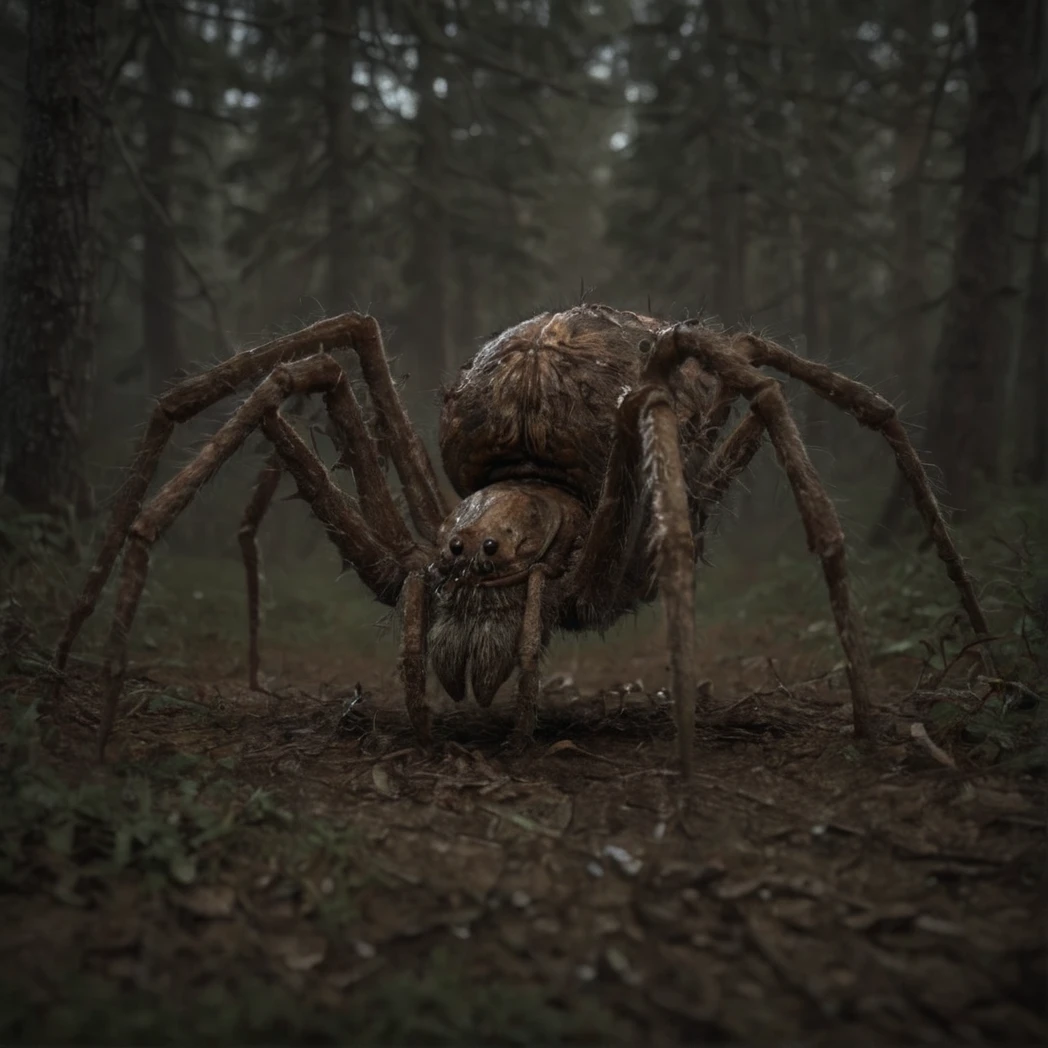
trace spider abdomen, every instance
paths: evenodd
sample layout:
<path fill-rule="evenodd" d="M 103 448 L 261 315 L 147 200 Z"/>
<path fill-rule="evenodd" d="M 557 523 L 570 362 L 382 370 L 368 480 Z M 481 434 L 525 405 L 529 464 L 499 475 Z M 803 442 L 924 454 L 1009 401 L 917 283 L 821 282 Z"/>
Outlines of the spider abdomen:
<path fill-rule="evenodd" d="M 446 472 L 457 492 L 464 496 L 498 480 L 539 479 L 568 488 L 589 506 L 597 499 L 615 431 L 616 411 L 623 396 L 638 382 L 642 360 L 641 343 L 659 328 L 658 320 L 596 306 L 581 306 L 564 312 L 542 314 L 507 330 L 489 341 L 460 371 L 456 384 L 446 393 L 441 420 L 440 445 Z"/>

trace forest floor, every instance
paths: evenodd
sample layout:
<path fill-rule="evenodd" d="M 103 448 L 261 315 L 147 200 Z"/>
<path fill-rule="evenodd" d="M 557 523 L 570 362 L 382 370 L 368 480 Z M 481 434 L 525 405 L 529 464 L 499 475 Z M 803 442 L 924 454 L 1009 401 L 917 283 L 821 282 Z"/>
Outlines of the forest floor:
<path fill-rule="evenodd" d="M 106 766 L 94 761 L 99 692 L 95 667 L 78 662 L 55 717 L 38 716 L 47 685 L 46 648 L 17 605 L 7 605 L 0 679 L 4 782 L 0 826 L 0 1043 L 215 1043 L 483 1044 L 769 1042 L 825 1044 L 1046 1043 L 1046 813 L 1043 691 L 984 673 L 976 648 L 949 647 L 951 613 L 924 584 L 936 561 L 866 591 L 881 737 L 875 746 L 854 741 L 845 680 L 825 608 L 814 613 L 814 566 L 784 567 L 774 586 L 736 573 L 725 582 L 748 602 L 721 602 L 700 624 L 703 672 L 713 686 L 696 738 L 697 775 L 685 786 L 675 770 L 674 732 L 665 693 L 666 659 L 656 615 L 602 643 L 560 644 L 550 656 L 535 747 L 521 757 L 501 752 L 511 715 L 507 695 L 488 711 L 433 698 L 441 742 L 435 753 L 416 748 L 396 691 L 391 643 L 355 643 L 335 619 L 318 626 L 292 597 L 270 615 L 262 644 L 268 692 L 251 692 L 243 682 L 243 644 L 226 639 L 228 610 L 183 563 L 159 567 Z"/>

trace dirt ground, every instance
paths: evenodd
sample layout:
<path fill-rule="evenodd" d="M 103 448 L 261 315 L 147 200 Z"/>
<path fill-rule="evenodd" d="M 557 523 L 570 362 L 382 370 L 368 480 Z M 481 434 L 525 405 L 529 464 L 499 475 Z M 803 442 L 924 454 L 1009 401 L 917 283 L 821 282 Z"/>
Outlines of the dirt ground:
<path fill-rule="evenodd" d="M 390 685 L 390 665 L 298 650 L 266 656 L 282 668 L 271 694 L 251 693 L 221 659 L 200 650 L 185 670 L 141 671 L 133 678 L 105 770 L 92 762 L 98 688 L 91 672 L 78 670 L 56 726 L 45 723 L 20 742 L 19 713 L 43 683 L 15 675 L 3 683 L 19 700 L 6 711 L 8 779 L 23 775 L 22 816 L 6 817 L 0 944 L 5 986 L 0 1041 L 29 1043 L 596 1043 L 799 1042 L 815 1044 L 1046 1043 L 1045 798 L 1043 778 L 947 763 L 910 733 L 931 700 L 911 693 L 916 662 L 901 656 L 878 664 L 877 695 L 885 735 L 874 749 L 853 742 L 844 680 L 759 626 L 725 626 L 704 633 L 713 694 L 697 739 L 698 775 L 685 787 L 674 770 L 674 743 L 658 637 L 632 651 L 593 647 L 567 672 L 552 664 L 533 752 L 509 759 L 499 751 L 511 716 L 503 697 L 492 710 L 440 705 L 438 752 L 419 752 Z M 53 768 L 73 798 L 56 801 Z"/>

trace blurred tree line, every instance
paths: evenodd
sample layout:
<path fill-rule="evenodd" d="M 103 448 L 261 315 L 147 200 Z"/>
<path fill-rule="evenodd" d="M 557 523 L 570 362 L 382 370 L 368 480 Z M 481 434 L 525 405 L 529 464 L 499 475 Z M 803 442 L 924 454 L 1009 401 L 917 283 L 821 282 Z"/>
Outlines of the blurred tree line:
<path fill-rule="evenodd" d="M 441 383 L 487 334 L 533 312 L 590 298 L 675 319 L 702 311 L 728 324 L 753 325 L 869 382 L 894 399 L 943 473 L 946 502 L 972 509 L 988 484 L 1045 483 L 1048 190 L 1046 0 L 874 0 L 868 4 L 780 0 L 4 0 L 0 19 L 0 224 L 7 230 L 0 379 L 0 472 L 6 492 L 31 509 L 89 503 L 84 491 L 124 458 L 130 433 L 147 416 L 148 396 L 181 375 L 273 334 L 348 308 L 371 311 L 382 321 L 414 415 L 431 435 Z M 851 420 L 799 392 L 795 398 L 810 442 L 832 452 L 835 478 L 882 476 L 882 534 L 901 523 L 882 451 L 853 441 Z"/>

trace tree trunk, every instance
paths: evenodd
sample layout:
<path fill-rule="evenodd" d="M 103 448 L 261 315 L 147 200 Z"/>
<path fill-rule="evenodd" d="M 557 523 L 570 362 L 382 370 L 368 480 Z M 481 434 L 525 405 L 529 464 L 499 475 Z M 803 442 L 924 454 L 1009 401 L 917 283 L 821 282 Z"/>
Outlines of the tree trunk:
<path fill-rule="evenodd" d="M 803 241 L 802 275 L 803 327 L 806 338 L 806 354 L 810 359 L 823 363 L 828 362 L 830 355 L 830 328 L 831 318 L 829 294 L 829 259 L 823 232 L 811 216 L 807 215 L 802 219 Z M 804 435 L 806 442 L 826 447 L 832 407 L 809 389 L 805 396 Z"/>
<path fill-rule="evenodd" d="M 806 356 L 815 361 L 827 364 L 830 353 L 829 252 L 830 244 L 824 224 L 824 212 L 830 205 L 823 187 L 832 163 L 827 124 L 830 118 L 828 107 L 823 104 L 817 59 L 818 50 L 814 47 L 797 60 L 796 77 L 803 94 L 798 107 L 799 148 L 807 155 L 807 171 L 798 184 L 801 267 L 802 324 L 806 342 Z M 808 388 L 803 395 L 803 435 L 806 443 L 827 446 L 830 423 L 830 405 Z M 798 28 L 809 39 L 818 40 L 824 32 L 828 38 L 833 28 L 819 19 L 810 0 L 797 5 Z"/>
<path fill-rule="evenodd" d="M 440 388 L 449 354 L 448 317 L 448 273 L 451 251 L 447 217 L 442 207 L 440 189 L 445 167 L 445 122 L 442 100 L 434 91 L 434 81 L 440 74 L 440 56 L 420 32 L 419 63 L 416 78 L 419 107 L 415 122 L 418 139 L 410 198 L 411 249 L 404 273 L 408 293 L 407 312 L 400 327 L 403 333 L 401 344 L 412 362 L 412 399 L 419 408 L 435 412 L 435 391 Z M 440 13 L 440 7 L 434 4 L 422 18 Z"/>
<path fill-rule="evenodd" d="M 1030 43 L 1036 0 L 1002 4 L 997 0 L 974 0 L 976 20 L 975 75 L 965 148 L 965 165 L 953 263 L 953 285 L 948 296 L 942 333 L 935 355 L 927 441 L 934 462 L 943 470 L 949 502 L 964 512 L 973 508 L 979 483 L 998 479 L 1002 424 L 1003 380 L 1007 369 L 1010 341 L 1007 301 L 1011 293 L 1013 239 L 1034 75 Z"/>
<path fill-rule="evenodd" d="M 720 121 L 730 122 L 731 115 L 728 108 L 731 92 L 727 83 L 729 73 L 724 38 L 727 28 L 724 0 L 706 0 L 710 60 L 713 68 L 713 88 L 709 107 L 714 116 L 709 137 L 710 169 L 707 196 L 714 271 L 712 308 L 728 326 L 740 323 L 745 307 L 745 268 L 744 197 L 740 189 L 738 150 L 731 132 Z"/>
<path fill-rule="evenodd" d="M 102 126 L 100 113 L 102 82 L 98 4 L 93 0 L 54 0 L 30 4 L 22 160 L 16 188 L 4 280 L 6 305 L 3 318 L 0 366 L 0 481 L 5 492 L 32 511 L 53 511 L 73 505 L 84 511 L 89 501 L 82 471 L 83 431 L 88 412 L 90 379 L 93 365 L 97 187 Z"/>
<path fill-rule="evenodd" d="M 927 284 L 921 180 L 925 139 L 928 134 L 929 112 L 924 100 L 930 13 L 924 5 L 913 3 L 903 7 L 908 55 L 900 71 L 902 104 L 895 135 L 896 177 L 892 192 L 892 208 L 894 241 L 893 304 L 895 311 L 895 347 L 894 374 L 890 381 L 889 392 L 904 399 L 913 397 L 921 381 L 927 353 L 925 315 L 924 310 Z"/>
<path fill-rule="evenodd" d="M 1038 113 L 1040 146 L 1038 160 L 1037 195 L 1037 215 L 1019 361 L 1016 406 L 1017 421 L 1016 472 L 1017 480 L 1040 484 L 1048 480 L 1048 352 L 1045 345 L 1048 338 L 1048 2 L 1041 0 L 1039 15 L 1040 88 Z"/>
<path fill-rule="evenodd" d="M 148 386 L 151 393 L 160 393 L 182 366 L 179 339 L 179 320 L 175 304 L 177 293 L 177 263 L 172 226 L 160 219 L 156 208 L 143 200 L 142 213 L 144 236 L 142 263 L 142 323 Z M 167 5 L 155 5 L 146 22 L 149 28 L 144 63 L 147 95 L 144 104 L 146 141 L 144 166 L 142 172 L 144 184 L 165 215 L 171 217 L 176 112 L 174 102 L 177 14 Z"/>
<path fill-rule="evenodd" d="M 328 218 L 328 270 L 325 308 L 330 313 L 337 313 L 356 306 L 353 268 L 354 246 L 351 242 L 354 145 L 353 140 L 353 34 L 357 16 L 355 0 L 324 0 L 323 16 L 325 29 L 324 52 L 324 105 L 327 127 L 327 152 L 326 187 Z"/>
<path fill-rule="evenodd" d="M 922 182 L 924 153 L 930 115 L 924 100 L 930 13 L 922 4 L 910 4 L 902 10 L 907 36 L 905 58 L 900 71 L 901 106 L 895 133 L 896 176 L 892 191 L 894 265 L 892 280 L 895 337 L 891 376 L 886 376 L 885 394 L 898 404 L 905 416 L 926 384 L 927 322 L 925 311 L 927 289 Z M 895 473 L 878 521 L 870 535 L 871 545 L 883 545 L 896 532 L 910 505 L 910 492 L 900 473 Z"/>

